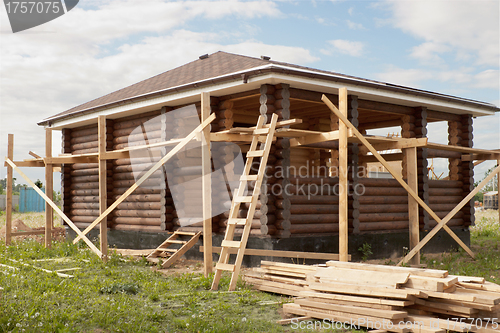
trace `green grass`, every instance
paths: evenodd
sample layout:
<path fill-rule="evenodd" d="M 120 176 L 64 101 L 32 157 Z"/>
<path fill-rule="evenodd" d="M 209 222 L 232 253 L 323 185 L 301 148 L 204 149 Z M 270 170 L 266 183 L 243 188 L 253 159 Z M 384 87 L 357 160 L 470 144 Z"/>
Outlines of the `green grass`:
<path fill-rule="evenodd" d="M 239 282 L 237 292 L 226 292 L 229 282 L 229 276 L 223 276 L 220 285 L 221 292 L 210 291 L 211 279 L 198 274 L 189 274 L 167 277 L 148 266 L 144 260 L 136 261 L 124 259 L 114 254 L 107 263 L 103 263 L 83 245 L 78 246 L 67 243 L 54 243 L 53 249 L 46 249 L 36 241 L 27 240 L 8 247 L 0 242 L 0 263 L 19 268 L 15 270 L 0 267 L 0 285 L 4 288 L 3 299 L 0 303 L 0 332 L 195 332 L 282 332 L 283 328 L 274 322 L 280 318 L 278 310 L 289 298 L 254 291 Z M 69 274 L 74 274 L 74 278 L 64 278 L 22 265 L 22 262 L 51 270 L 74 267 L 82 268 Z M 35 262 L 36 259 L 72 257 L 70 262 Z"/>
<path fill-rule="evenodd" d="M 448 270 L 450 274 L 457 275 L 463 275 L 483 277 L 487 280 L 495 283 L 500 284 L 500 226 L 497 210 L 485 210 L 487 211 L 476 212 L 476 217 L 475 226 L 470 227 L 471 235 L 471 248 L 477 257 L 473 260 L 466 252 L 461 249 L 457 251 L 452 251 L 435 256 L 422 256 L 422 263 L 427 264 L 429 268 Z"/>

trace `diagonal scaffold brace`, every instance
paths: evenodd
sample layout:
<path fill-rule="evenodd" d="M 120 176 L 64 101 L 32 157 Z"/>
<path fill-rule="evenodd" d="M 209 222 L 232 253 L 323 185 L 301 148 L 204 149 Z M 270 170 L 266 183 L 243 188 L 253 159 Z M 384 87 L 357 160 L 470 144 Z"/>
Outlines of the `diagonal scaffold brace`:
<path fill-rule="evenodd" d="M 213 114 L 206 119 L 181 141 L 167 154 L 159 161 L 146 173 L 123 194 L 111 205 L 93 222 L 81 233 L 85 235 L 92 229 L 97 225 L 106 217 L 122 202 L 135 190 L 157 170 L 183 148 L 192 140 L 206 127 L 216 118 L 215 114 Z M 79 234 L 73 241 L 74 245 L 82 238 Z M 208 145 L 211 138 L 206 138 Z"/>
<path fill-rule="evenodd" d="M 353 133 L 368 149 L 375 157 L 413 198 L 424 210 L 428 212 L 431 217 L 438 223 L 430 233 L 416 245 L 398 265 L 408 262 L 427 242 L 431 238 L 442 228 L 473 258 L 475 257 L 474 252 L 445 224 L 458 212 L 460 204 L 443 219 L 440 219 L 436 214 L 410 187 L 402 178 L 402 177 L 393 170 L 387 162 L 359 131 L 357 129 L 337 108 L 324 94 L 321 99 L 330 109 L 347 127 L 351 129 Z M 491 173 L 494 174 L 499 170 L 495 170 Z"/>

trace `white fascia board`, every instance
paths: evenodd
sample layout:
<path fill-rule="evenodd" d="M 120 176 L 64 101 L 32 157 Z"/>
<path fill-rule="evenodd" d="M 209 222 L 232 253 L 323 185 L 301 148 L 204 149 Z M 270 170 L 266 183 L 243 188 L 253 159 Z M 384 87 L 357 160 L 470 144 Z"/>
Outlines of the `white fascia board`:
<path fill-rule="evenodd" d="M 474 107 L 467 103 L 462 103 L 457 100 L 450 99 L 449 101 L 444 101 L 440 99 L 414 95 L 411 92 L 405 93 L 384 90 L 382 84 L 380 88 L 367 87 L 362 85 L 344 83 L 318 79 L 306 78 L 297 75 L 277 74 L 272 74 L 275 84 L 280 83 L 288 83 L 293 87 L 322 92 L 327 93 L 333 93 L 337 94 L 339 88 L 346 87 L 349 93 L 356 95 L 360 98 L 376 101 L 414 107 L 419 106 L 423 106 L 436 111 L 458 114 L 472 114 L 475 116 L 486 116 L 495 114 L 493 111 L 485 110 L 479 107 Z"/>
<path fill-rule="evenodd" d="M 227 82 L 218 83 L 171 93 L 166 92 L 164 96 L 150 97 L 145 96 L 143 100 L 128 103 L 124 100 L 121 105 L 61 120 L 54 120 L 51 127 L 56 130 L 68 127 L 84 126 L 96 122 L 98 115 L 104 115 L 110 118 L 117 118 L 144 112 L 152 111 L 163 106 L 173 106 L 192 103 L 200 101 L 200 93 L 208 92 L 215 96 L 223 95 L 257 89 L 263 84 L 271 84 L 288 83 L 291 87 L 327 93 L 338 93 L 339 88 L 346 87 L 350 93 L 354 94 L 363 99 L 409 106 L 424 106 L 436 111 L 458 114 L 470 113 L 476 116 L 494 115 L 493 111 L 485 110 L 479 107 L 474 107 L 467 103 L 461 103 L 457 100 L 442 101 L 441 99 L 422 96 L 417 96 L 409 91 L 405 93 L 385 90 L 386 86 L 381 83 L 379 88 L 363 86 L 365 82 L 360 80 L 360 84 L 340 82 L 334 82 L 325 79 L 309 78 L 300 75 L 277 73 L 265 73 L 265 74 L 249 76 L 246 83 L 242 83 L 242 79 L 237 79 Z M 274 64 L 249 69 L 253 71 L 260 69 L 265 69 L 271 66 L 276 67 L 281 67 L 287 70 L 305 72 L 317 75 L 321 73 L 312 71 L 302 70 Z M 345 80 L 343 76 L 324 74 L 325 76 Z M 249 71 L 241 71 L 242 75 Z M 352 79 L 354 83 L 357 79 Z M 238 73 L 230 73 L 234 75 Z"/>

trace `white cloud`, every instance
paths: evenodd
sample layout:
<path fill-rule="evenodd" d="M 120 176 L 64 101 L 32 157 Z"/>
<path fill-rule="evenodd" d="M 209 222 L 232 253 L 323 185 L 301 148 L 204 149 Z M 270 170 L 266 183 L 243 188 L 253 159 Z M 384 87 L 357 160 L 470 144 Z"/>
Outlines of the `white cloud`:
<path fill-rule="evenodd" d="M 337 53 L 347 54 L 351 56 L 358 57 L 362 55 L 364 48 L 364 44 L 361 42 L 338 39 L 336 40 L 331 40 L 327 42 L 332 47 L 325 49 L 321 49 L 320 52 L 326 55 L 331 55 Z"/>
<path fill-rule="evenodd" d="M 350 7 L 348 10 L 348 13 L 351 17 L 353 15 L 354 11 L 354 7 Z"/>
<path fill-rule="evenodd" d="M 363 25 L 360 23 L 353 22 L 349 20 L 346 20 L 347 26 L 348 24 L 349 29 L 356 30 L 360 30 L 365 29 Z"/>
<path fill-rule="evenodd" d="M 23 32 L 12 34 L 5 11 L 0 11 L 0 74 L 0 94 L 1 98 L 0 121 L 0 156 L 6 156 L 7 133 L 15 133 L 15 160 L 29 158 L 27 152 L 31 150 L 44 155 L 44 130 L 36 125 L 37 121 L 77 105 L 196 59 L 201 54 L 224 50 L 258 56 L 265 54 L 277 60 L 304 64 L 318 60 L 304 48 L 279 45 L 268 45 L 252 39 L 244 20 L 260 17 L 279 18 L 282 14 L 275 3 L 270 1 L 204 1 L 170 2 L 151 0 L 146 7 L 142 2 L 130 1 L 96 2 L 92 10 L 80 5 L 67 14 L 48 23 Z M 218 20 L 222 17 L 239 17 L 240 24 L 231 31 L 223 30 L 200 33 L 181 29 L 188 21 L 198 19 Z M 43 179 L 43 169 L 28 169 L 29 177 Z M 55 133 L 54 154 L 60 153 L 60 133 Z M 0 168 L 0 177 L 5 176 L 5 168 Z"/>
<path fill-rule="evenodd" d="M 430 65 L 434 66 L 439 65 L 443 65 L 444 62 L 442 58 L 438 55 L 451 50 L 449 46 L 443 44 L 432 42 L 426 42 L 412 48 L 411 57 L 415 58 L 419 60 L 426 65 Z"/>
<path fill-rule="evenodd" d="M 474 56 L 476 64 L 498 66 L 500 54 L 499 8 L 500 4 L 497 0 L 471 1 L 406 1 L 388 0 L 393 15 L 392 22 L 394 26 L 417 37 L 434 44 L 452 47 L 455 52 L 463 52 Z"/>
<path fill-rule="evenodd" d="M 424 88 L 423 81 L 432 80 L 447 83 L 460 84 L 474 88 L 489 89 L 494 89 L 499 90 L 499 80 L 500 74 L 498 70 L 485 70 L 475 74 L 473 68 L 459 68 L 452 70 L 441 71 L 437 70 L 419 69 L 414 68 L 408 69 L 404 69 L 394 66 L 387 66 L 385 71 L 376 74 L 377 78 L 383 81 L 395 84 L 419 88 Z"/>

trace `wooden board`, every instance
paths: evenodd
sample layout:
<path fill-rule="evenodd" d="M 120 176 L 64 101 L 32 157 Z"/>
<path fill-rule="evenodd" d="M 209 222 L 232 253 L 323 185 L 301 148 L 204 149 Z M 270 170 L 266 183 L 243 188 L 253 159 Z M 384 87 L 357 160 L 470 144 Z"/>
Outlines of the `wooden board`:
<path fill-rule="evenodd" d="M 375 281 L 378 286 L 384 286 L 391 287 L 395 289 L 401 285 L 407 283 L 411 273 L 405 272 L 382 272 L 358 270 L 345 269 L 333 267 L 323 268 L 319 267 L 314 275 L 314 276 L 322 281 L 329 282 L 339 282 L 364 285 L 373 285 Z"/>

